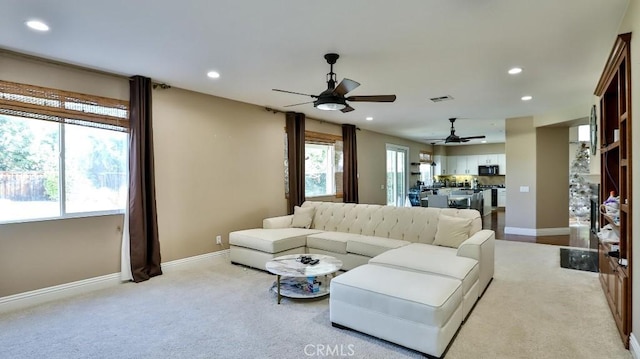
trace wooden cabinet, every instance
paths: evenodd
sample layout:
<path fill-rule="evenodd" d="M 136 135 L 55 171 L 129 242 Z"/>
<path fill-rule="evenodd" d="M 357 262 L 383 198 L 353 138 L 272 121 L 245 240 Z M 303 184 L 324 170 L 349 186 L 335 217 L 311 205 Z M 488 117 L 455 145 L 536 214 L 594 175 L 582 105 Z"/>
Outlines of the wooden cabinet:
<path fill-rule="evenodd" d="M 632 201 L 631 114 L 631 72 L 630 47 L 631 33 L 618 36 L 594 93 L 599 97 L 599 128 L 601 172 L 601 199 L 607 199 L 611 190 L 620 197 L 619 216 L 600 216 L 601 226 L 611 222 L 619 235 L 620 240 L 618 245 L 599 243 L 600 280 L 625 347 L 629 348 L 629 335 L 631 331 L 631 296 L 632 250 Z M 618 255 L 609 255 L 610 251 Z"/>

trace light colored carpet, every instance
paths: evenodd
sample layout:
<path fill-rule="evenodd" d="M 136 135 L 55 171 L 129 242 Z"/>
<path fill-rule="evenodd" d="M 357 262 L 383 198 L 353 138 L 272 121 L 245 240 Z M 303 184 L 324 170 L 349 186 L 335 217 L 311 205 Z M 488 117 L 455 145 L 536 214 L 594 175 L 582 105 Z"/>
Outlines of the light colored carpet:
<path fill-rule="evenodd" d="M 221 256 L 215 262 L 172 271 L 142 284 L 130 283 L 66 300 L 0 315 L 0 358 L 296 358 L 334 356 L 357 358 L 420 358 L 419 353 L 352 331 L 336 329 L 330 325 L 328 299 L 309 301 L 283 300 L 281 305 L 276 305 L 275 294 L 267 290 L 274 277 L 266 273 L 230 264 Z M 460 330 L 445 358 L 632 358 L 622 345 L 595 273 L 559 268 L 559 247 L 519 242 L 496 241 L 496 269 L 493 281 Z"/>

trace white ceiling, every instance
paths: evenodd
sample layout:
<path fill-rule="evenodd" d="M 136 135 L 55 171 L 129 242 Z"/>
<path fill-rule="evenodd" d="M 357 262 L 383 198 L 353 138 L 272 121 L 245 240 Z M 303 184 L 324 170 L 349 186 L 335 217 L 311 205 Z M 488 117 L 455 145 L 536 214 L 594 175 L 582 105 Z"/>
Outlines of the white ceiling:
<path fill-rule="evenodd" d="M 542 114 L 583 102 L 592 95 L 629 0 L 351 0 L 347 1 L 255 0 L 134 0 L 87 1 L 65 0 L 0 0 L 0 48 L 16 51 L 128 76 L 143 75 L 169 85 L 276 109 L 304 112 L 308 117 L 339 123 L 350 123 L 362 128 L 424 142 L 424 138 L 445 137 L 449 134 L 449 117 L 457 117 L 456 134 L 460 136 L 486 135 L 488 142 L 504 142 L 504 118 Z M 339 81 L 346 76 L 362 84 L 348 95 L 397 94 L 395 103 L 350 103 L 356 110 L 349 113 L 320 111 L 310 104 L 287 108 L 283 106 L 311 100 L 303 96 L 274 92 L 275 88 L 316 95 L 326 89 L 326 74 L 330 69 L 322 55 L 334 51 L 341 56 L 334 68 Z M 23 24 L 31 18 L 42 19 L 52 28 L 48 33 L 37 33 Z M 518 65 L 525 70 L 518 76 L 507 75 L 507 69 Z M 428 98 L 450 95 L 453 101 L 433 103 Z M 222 75 L 217 81 L 207 78 L 205 74 L 213 69 Z M 526 102 L 519 100 L 524 95 L 533 95 L 533 100 Z"/>

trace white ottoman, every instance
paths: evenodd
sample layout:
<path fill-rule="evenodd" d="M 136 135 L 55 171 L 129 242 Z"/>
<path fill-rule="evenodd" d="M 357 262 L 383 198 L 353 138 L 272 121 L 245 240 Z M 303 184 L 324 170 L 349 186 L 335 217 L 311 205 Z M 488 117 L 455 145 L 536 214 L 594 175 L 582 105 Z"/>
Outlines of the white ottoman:
<path fill-rule="evenodd" d="M 457 251 L 453 248 L 417 243 L 413 243 L 406 246 L 390 250 L 370 259 L 369 264 L 393 267 L 402 269 L 429 273 L 448 277 L 459 280 L 462 284 L 463 300 L 463 318 L 467 317 L 479 297 L 479 265 L 477 260 L 450 254 Z"/>
<path fill-rule="evenodd" d="M 306 243 L 306 237 L 310 234 L 317 233 L 321 231 L 301 228 L 291 228 L 263 229 L 261 228 L 236 231 L 229 234 L 230 252 L 230 258 L 231 262 L 245 265 L 266 271 L 265 263 L 276 257 L 288 254 L 300 254 L 305 253 Z"/>
<path fill-rule="evenodd" d="M 351 270 L 334 278 L 330 285 L 330 319 L 333 326 L 349 328 L 437 357 L 442 355 L 460 326 L 463 318 L 462 307 L 462 290 L 460 281 L 442 276 L 382 266 L 366 264 Z"/>

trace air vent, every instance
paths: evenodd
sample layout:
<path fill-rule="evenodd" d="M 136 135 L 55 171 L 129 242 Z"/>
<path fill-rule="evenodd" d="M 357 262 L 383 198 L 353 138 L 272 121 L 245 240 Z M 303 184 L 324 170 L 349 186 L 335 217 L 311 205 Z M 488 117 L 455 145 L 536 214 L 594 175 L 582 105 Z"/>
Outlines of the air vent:
<path fill-rule="evenodd" d="M 453 97 L 446 95 L 447 96 L 443 96 L 431 98 L 429 99 L 433 102 L 441 102 L 451 100 L 453 100 Z"/>

